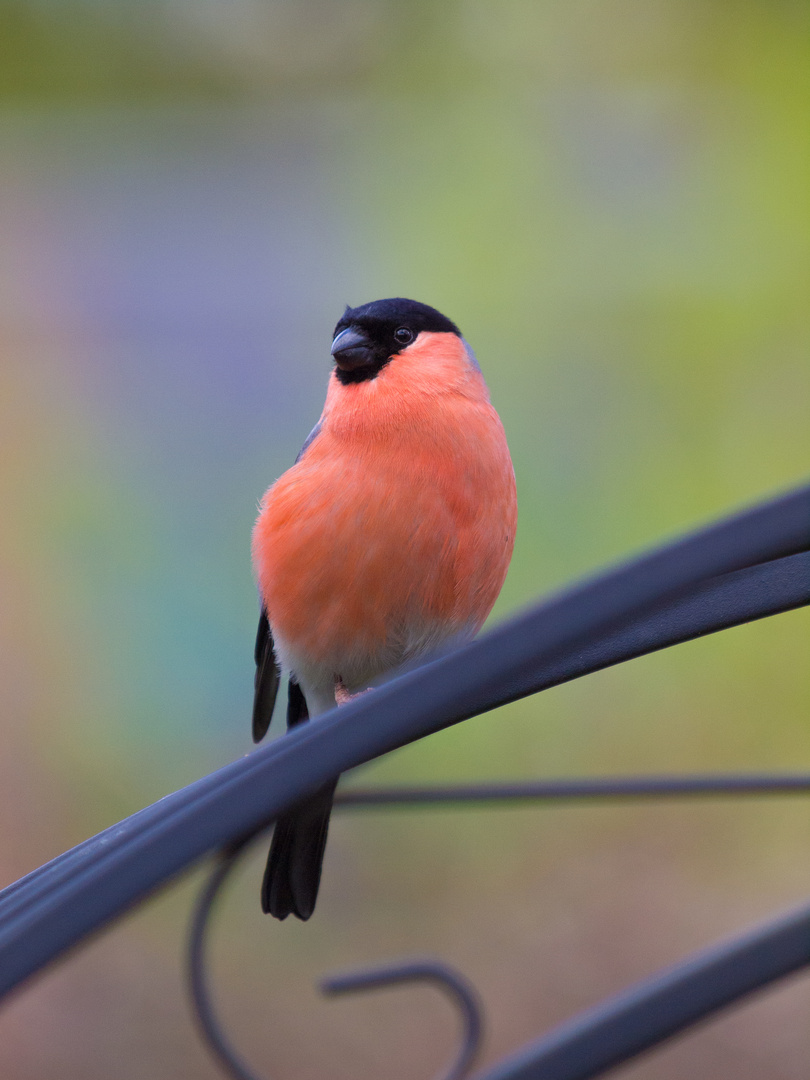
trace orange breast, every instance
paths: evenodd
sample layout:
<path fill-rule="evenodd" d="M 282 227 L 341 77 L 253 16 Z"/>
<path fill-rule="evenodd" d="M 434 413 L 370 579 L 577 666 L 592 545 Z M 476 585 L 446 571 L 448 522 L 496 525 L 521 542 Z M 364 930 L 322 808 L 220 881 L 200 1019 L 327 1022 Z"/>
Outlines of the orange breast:
<path fill-rule="evenodd" d="M 418 652 L 420 640 L 435 645 L 443 638 L 477 630 L 486 618 L 502 586 L 512 552 L 517 521 L 514 476 L 503 430 L 480 375 L 472 370 L 456 335 L 420 335 L 443 340 L 451 377 L 433 364 L 396 367 L 394 360 L 372 381 L 343 387 L 333 377 L 319 434 L 300 461 L 266 492 L 254 533 L 253 554 L 260 590 L 273 630 L 293 653 L 337 673 L 361 658 L 378 673 Z M 414 372 L 422 372 L 424 386 L 414 388 Z"/>

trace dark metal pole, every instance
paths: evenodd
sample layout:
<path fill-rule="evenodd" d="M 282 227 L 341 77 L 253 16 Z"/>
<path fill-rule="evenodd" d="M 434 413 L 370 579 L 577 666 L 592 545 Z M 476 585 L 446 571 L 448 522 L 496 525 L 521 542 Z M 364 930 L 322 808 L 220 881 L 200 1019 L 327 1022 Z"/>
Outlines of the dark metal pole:
<path fill-rule="evenodd" d="M 646 980 L 558 1027 L 552 1032 L 519 1050 L 482 1075 L 478 1080 L 588 1080 L 658 1044 L 751 993 L 810 964 L 810 906 L 806 906 L 729 941 L 710 948 Z"/>

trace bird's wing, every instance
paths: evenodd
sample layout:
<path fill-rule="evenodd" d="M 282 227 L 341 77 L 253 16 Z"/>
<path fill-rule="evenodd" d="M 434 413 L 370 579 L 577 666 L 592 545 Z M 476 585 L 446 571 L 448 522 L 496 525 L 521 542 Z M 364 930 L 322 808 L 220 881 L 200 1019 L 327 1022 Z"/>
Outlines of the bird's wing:
<path fill-rule="evenodd" d="M 266 612 L 262 607 L 255 645 L 255 686 L 252 729 L 254 743 L 261 741 L 269 728 L 280 682 L 280 670 L 275 653 L 273 640 Z M 298 684 L 290 680 L 287 716 L 288 728 L 308 718 L 306 702 Z M 296 464 L 319 434 L 322 424 L 320 419 L 307 437 L 296 459 Z"/>
<path fill-rule="evenodd" d="M 309 447 L 320 433 L 322 426 L 322 420 L 319 420 L 307 437 L 300 451 L 295 460 L 295 465 L 299 462 Z"/>
<path fill-rule="evenodd" d="M 253 742 L 258 742 L 263 738 L 269 727 L 278 690 L 280 678 L 280 671 L 275 653 L 273 640 L 266 612 L 262 607 L 255 645 L 255 661 L 256 665 L 254 701 L 252 725 Z"/>

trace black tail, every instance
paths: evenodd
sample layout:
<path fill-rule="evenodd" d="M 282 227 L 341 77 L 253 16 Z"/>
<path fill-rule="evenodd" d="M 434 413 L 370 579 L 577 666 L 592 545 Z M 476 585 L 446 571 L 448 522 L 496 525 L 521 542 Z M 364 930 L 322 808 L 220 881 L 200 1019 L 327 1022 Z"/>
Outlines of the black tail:
<path fill-rule="evenodd" d="M 337 779 L 317 792 L 306 801 L 281 816 L 276 823 L 261 890 L 261 902 L 263 911 L 283 920 L 291 913 L 305 921 L 312 915 L 317 897 L 332 805 Z M 308 720 L 308 709 L 303 693 L 294 678 L 289 679 L 287 722 L 288 729 Z"/>
<path fill-rule="evenodd" d="M 334 781 L 294 809 L 281 816 L 276 823 L 261 890 L 262 910 L 281 920 L 291 913 L 304 921 L 312 915 L 317 897 L 333 799 L 337 781 Z"/>

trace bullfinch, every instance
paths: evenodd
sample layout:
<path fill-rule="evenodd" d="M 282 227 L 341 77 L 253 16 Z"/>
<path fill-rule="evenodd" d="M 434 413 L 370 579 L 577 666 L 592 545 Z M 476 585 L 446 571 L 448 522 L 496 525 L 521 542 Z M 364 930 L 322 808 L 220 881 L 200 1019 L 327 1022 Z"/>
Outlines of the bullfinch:
<path fill-rule="evenodd" d="M 405 298 L 390 298 L 347 309 L 335 327 L 331 349 L 333 361 L 324 410 L 294 464 L 265 492 L 253 533 L 252 554 L 262 607 L 257 637 L 253 737 L 258 743 L 269 727 L 282 670 L 289 674 L 287 725 L 292 727 L 342 704 L 400 665 L 417 662 L 440 646 L 470 638 L 481 628 L 503 585 L 513 548 L 517 517 L 514 472 L 502 424 L 491 403 L 479 365 L 456 325 L 432 307 Z M 277 819 L 261 893 L 263 910 L 282 920 L 290 913 L 305 921 L 314 912 L 336 780 Z"/>

